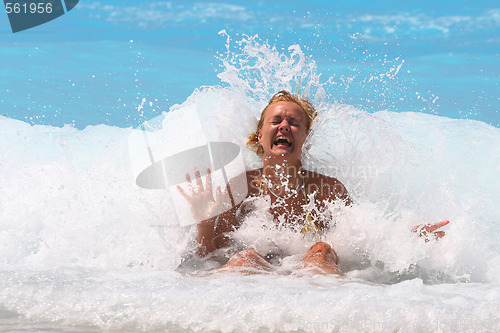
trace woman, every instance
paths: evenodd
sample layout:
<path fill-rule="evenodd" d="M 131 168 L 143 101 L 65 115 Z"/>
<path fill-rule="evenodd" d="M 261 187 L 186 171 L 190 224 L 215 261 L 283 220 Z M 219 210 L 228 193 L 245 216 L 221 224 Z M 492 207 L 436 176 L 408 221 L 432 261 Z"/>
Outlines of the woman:
<path fill-rule="evenodd" d="M 299 222 L 299 230 L 304 234 L 321 232 L 327 227 L 326 223 L 316 219 L 313 212 L 307 210 L 312 206 L 308 200 L 314 200 L 314 206 L 319 210 L 325 207 L 326 201 L 341 200 L 347 205 L 351 204 L 347 190 L 339 180 L 327 176 L 302 169 L 301 156 L 303 144 L 309 132 L 317 113 L 308 99 L 295 96 L 286 91 L 281 91 L 273 96 L 262 113 L 255 132 L 248 137 L 247 145 L 263 158 L 263 165 L 261 169 L 246 172 L 249 191 L 248 196 L 268 195 L 271 200 L 270 210 L 276 221 L 295 228 Z M 202 256 L 227 245 L 230 240 L 225 234 L 238 228 L 240 221 L 236 213 L 241 211 L 241 204 L 216 217 L 206 218 L 222 204 L 222 194 L 220 186 L 216 191 L 216 197 L 213 199 L 210 170 L 207 170 L 206 187 L 202 184 L 200 171 L 195 172 L 196 180 L 195 190 L 188 194 L 178 185 L 178 190 L 190 204 L 195 218 L 199 221 L 197 241 L 199 245 L 199 252 Z M 313 273 L 328 274 L 343 274 L 338 267 L 338 257 L 330 245 L 322 241 L 312 246 L 301 261 L 301 267 L 308 269 Z M 253 250 L 244 250 L 234 255 L 220 270 L 237 270 L 245 272 L 270 271 L 274 268 L 262 255 Z M 432 233 L 442 225 L 427 225 L 422 231 Z M 442 237 L 444 232 L 433 233 L 437 237 Z M 189 174 L 185 178 L 191 182 Z"/>

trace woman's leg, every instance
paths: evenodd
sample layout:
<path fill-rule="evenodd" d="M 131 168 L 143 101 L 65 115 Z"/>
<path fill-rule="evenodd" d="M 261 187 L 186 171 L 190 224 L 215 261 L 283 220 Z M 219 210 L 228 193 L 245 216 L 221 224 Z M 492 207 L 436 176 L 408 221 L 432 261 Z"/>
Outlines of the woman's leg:
<path fill-rule="evenodd" d="M 217 271 L 229 271 L 238 272 L 244 274 L 253 274 L 272 271 L 274 269 L 273 265 L 268 262 L 264 257 L 254 250 L 243 250 L 233 255 L 228 262 L 224 265 L 214 270 Z"/>
<path fill-rule="evenodd" d="M 335 274 L 342 275 L 341 271 L 338 267 L 338 258 L 335 252 L 330 245 L 324 242 L 318 242 L 311 247 L 308 251 L 304 257 L 301 262 L 302 266 L 316 274 Z"/>

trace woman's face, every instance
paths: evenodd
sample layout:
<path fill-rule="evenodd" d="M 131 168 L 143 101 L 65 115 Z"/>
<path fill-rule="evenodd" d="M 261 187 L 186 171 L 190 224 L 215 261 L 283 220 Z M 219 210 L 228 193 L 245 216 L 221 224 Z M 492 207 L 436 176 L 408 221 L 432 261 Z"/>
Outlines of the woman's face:
<path fill-rule="evenodd" d="M 306 115 L 302 108 L 297 103 L 286 101 L 274 103 L 268 107 L 265 113 L 262 127 L 258 132 L 258 142 L 263 148 L 264 154 L 264 158 L 276 158 L 280 160 L 287 160 L 290 165 L 300 160 L 301 150 L 303 144 L 307 136 L 306 123 Z"/>

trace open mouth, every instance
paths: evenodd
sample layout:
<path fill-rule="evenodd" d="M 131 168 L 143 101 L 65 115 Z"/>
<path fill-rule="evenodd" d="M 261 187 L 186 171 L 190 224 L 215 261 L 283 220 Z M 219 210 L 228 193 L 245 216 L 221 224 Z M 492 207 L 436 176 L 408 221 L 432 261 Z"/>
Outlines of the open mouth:
<path fill-rule="evenodd" d="M 273 144 L 274 146 L 289 147 L 293 144 L 292 143 L 290 139 L 286 137 L 282 136 L 279 136 L 274 140 Z"/>

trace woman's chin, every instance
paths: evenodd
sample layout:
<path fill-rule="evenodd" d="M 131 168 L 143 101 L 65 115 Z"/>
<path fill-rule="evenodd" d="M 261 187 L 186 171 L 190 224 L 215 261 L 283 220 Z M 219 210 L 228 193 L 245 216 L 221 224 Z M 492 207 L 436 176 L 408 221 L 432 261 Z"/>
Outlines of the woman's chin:
<path fill-rule="evenodd" d="M 299 159 L 300 155 L 298 155 L 294 152 L 289 149 L 283 148 L 276 149 L 276 148 L 272 150 L 270 154 L 266 154 L 266 158 L 269 160 L 282 161 L 286 161 L 290 163 L 293 163 L 299 161 Z"/>

